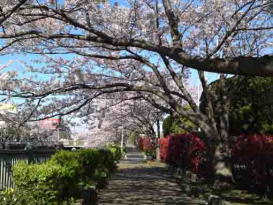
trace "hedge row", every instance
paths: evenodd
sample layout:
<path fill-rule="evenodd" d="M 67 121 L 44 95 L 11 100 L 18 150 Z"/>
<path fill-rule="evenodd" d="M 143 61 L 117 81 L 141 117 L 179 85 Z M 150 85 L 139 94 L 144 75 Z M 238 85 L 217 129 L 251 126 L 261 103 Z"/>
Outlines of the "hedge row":
<path fill-rule="evenodd" d="M 264 192 L 273 191 L 273 136 L 257 135 L 241 135 L 234 138 L 231 161 L 233 166 L 233 174 L 235 179 L 238 184 L 243 185 L 249 188 L 253 188 L 256 191 Z M 173 166 L 181 168 L 185 170 L 190 170 L 200 175 L 205 176 L 209 173 L 208 165 L 209 159 L 207 159 L 206 151 L 207 151 L 205 144 L 199 137 L 193 134 L 176 134 L 174 135 L 170 135 L 165 138 L 161 138 L 159 142 L 160 146 L 160 154 L 161 160 Z"/>
<path fill-rule="evenodd" d="M 184 169 L 190 170 L 197 173 L 199 170 L 200 165 L 204 157 L 205 145 L 203 141 L 197 136 L 193 134 L 172 134 L 174 135 L 170 135 L 165 138 L 161 138 L 159 142 L 160 146 L 160 156 L 161 160 L 171 165 L 176 167 L 180 167 Z"/>
<path fill-rule="evenodd" d="M 158 143 L 157 142 L 157 138 L 145 137 L 142 137 L 138 138 L 138 147 L 140 150 L 145 152 L 146 151 L 154 150 L 156 147 Z"/>
<path fill-rule="evenodd" d="M 263 192 L 273 192 L 273 135 L 241 135 L 236 138 L 232 148 L 232 157 L 233 171 L 235 179 L 239 184 L 252 189 L 256 191 Z"/>
<path fill-rule="evenodd" d="M 147 156 L 151 156 L 152 159 L 155 159 L 156 157 L 156 149 L 158 145 L 158 141 L 157 138 L 145 137 L 139 137 L 138 140 L 138 146 L 139 150 L 145 152 L 145 153 Z"/>
<path fill-rule="evenodd" d="M 17 205 L 26 204 L 30 205 L 61 204 L 73 199 L 78 199 L 82 198 L 82 194 L 87 190 L 101 188 L 105 183 L 107 179 L 116 168 L 116 161 L 118 161 L 121 155 L 120 153 L 120 149 L 113 148 L 107 150 L 101 149 L 102 150 L 94 149 L 85 149 L 74 151 L 62 151 L 58 152 L 48 161 L 41 164 L 28 164 L 23 161 L 18 163 L 12 168 L 14 181 L 16 189 L 12 190 L 8 190 L 0 195 L 0 199 L 3 203 L 1 204 Z"/>

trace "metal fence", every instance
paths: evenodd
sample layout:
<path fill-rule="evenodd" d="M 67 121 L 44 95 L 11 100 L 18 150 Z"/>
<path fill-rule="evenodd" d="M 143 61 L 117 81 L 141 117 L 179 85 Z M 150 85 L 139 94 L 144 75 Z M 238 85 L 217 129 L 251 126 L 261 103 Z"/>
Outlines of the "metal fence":
<path fill-rule="evenodd" d="M 55 153 L 55 150 L 51 149 L 53 150 L 34 150 L 30 152 L 31 151 L 21 150 L 0 150 L 0 190 L 6 189 L 9 188 L 13 188 L 14 186 L 12 178 L 12 169 L 11 169 L 14 164 L 20 160 L 22 160 L 34 163 L 39 163 L 49 159 L 51 155 Z"/>

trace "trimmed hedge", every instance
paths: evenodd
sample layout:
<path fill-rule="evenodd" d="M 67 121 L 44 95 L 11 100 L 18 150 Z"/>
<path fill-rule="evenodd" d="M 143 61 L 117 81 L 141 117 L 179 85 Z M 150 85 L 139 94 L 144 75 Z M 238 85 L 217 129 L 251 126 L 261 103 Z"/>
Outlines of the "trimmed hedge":
<path fill-rule="evenodd" d="M 273 192 L 273 135 L 242 135 L 237 137 L 236 137 L 232 151 L 232 157 L 233 171 L 236 182 L 242 185 L 252 189 L 263 193 L 266 192 Z"/>
<path fill-rule="evenodd" d="M 199 168 L 201 163 L 204 158 L 205 152 L 205 143 L 197 136 L 193 134 L 173 134 L 171 135 L 170 135 L 165 138 L 161 138 L 159 142 L 160 146 L 160 156 L 161 160 L 175 167 L 179 167 L 184 169 L 185 170 L 190 170 L 196 173 L 197 173 L 201 170 Z"/>
<path fill-rule="evenodd" d="M 118 158 L 117 150 L 81 149 L 83 150 L 71 151 L 58 151 L 49 161 L 39 164 L 28 164 L 22 161 L 13 166 L 13 177 L 15 185 L 15 190 L 6 191 L 0 195 L 0 200 L 5 201 L 11 200 L 6 204 L 37 204 L 41 205 L 46 204 L 61 204 L 72 199 L 81 199 L 84 191 L 85 190 L 101 188 L 105 185 L 107 178 L 115 171 Z"/>
<path fill-rule="evenodd" d="M 153 160 L 154 159 L 156 158 L 156 149 L 158 145 L 158 141 L 157 138 L 145 137 L 142 137 L 138 138 L 138 146 L 139 150 L 144 151 L 147 156 L 151 156 Z"/>
<path fill-rule="evenodd" d="M 272 193 L 273 189 L 273 135 L 242 135 L 234 137 L 234 141 L 232 144 L 231 160 L 233 175 L 236 183 L 254 191 L 262 193 Z M 203 177 L 206 177 L 210 175 L 211 169 L 206 153 L 207 149 L 204 142 L 195 134 L 177 134 L 175 135 L 170 135 L 165 138 L 161 138 L 159 142 L 160 146 L 160 156 L 161 160 L 170 165 L 176 167 L 181 168 L 184 170 L 189 170 Z"/>

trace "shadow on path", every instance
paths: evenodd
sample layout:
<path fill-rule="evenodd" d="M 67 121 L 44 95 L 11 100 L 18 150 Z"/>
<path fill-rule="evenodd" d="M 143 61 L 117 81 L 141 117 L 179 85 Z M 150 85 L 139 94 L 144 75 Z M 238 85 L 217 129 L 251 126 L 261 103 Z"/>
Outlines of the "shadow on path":
<path fill-rule="evenodd" d="M 110 180 L 109 184 L 106 189 L 102 190 L 99 194 L 98 205 L 111 205 L 124 204 L 128 205 L 132 204 L 137 205 L 145 205 L 152 204 L 156 205 L 171 204 L 177 205 L 178 204 L 205 204 L 194 200 L 181 191 L 180 186 L 171 177 L 168 173 L 166 168 L 158 166 L 148 166 L 144 164 L 128 165 L 121 164 L 118 173 Z"/>

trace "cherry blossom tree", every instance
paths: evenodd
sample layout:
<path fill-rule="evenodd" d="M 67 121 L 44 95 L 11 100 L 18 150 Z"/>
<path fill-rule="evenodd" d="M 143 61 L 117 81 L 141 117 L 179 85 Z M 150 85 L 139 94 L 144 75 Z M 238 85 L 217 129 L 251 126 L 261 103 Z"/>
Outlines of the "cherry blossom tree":
<path fill-rule="evenodd" d="M 126 96 L 123 92 L 122 97 L 118 92 L 117 94 L 96 99 L 93 104 L 96 108 L 96 110 L 88 115 L 83 116 L 82 121 L 87 124 L 91 124 L 87 135 L 89 135 L 88 139 L 93 141 L 98 138 L 105 143 L 110 142 L 120 142 L 122 134 L 125 138 L 132 132 L 152 137 L 156 137 L 157 134 L 154 128 L 156 122 L 162 118 L 162 113 L 144 100 L 141 97 L 126 93 Z"/>
<path fill-rule="evenodd" d="M 81 1 L 77 0 L 68 0 L 64 1 L 54 0 L 49 1 L 42 0 L 38 1 L 14 1 L 7 3 L 3 2 L 3 10 L 7 12 L 2 19 L 3 30 L 0 36 L 3 39 L 9 39 L 3 48 L 12 44 L 21 44 L 20 40 L 30 39 L 29 45 L 39 44 L 40 47 L 34 46 L 33 52 L 48 52 L 52 53 L 69 52 L 88 55 L 95 55 L 81 49 L 75 49 L 83 44 L 87 47 L 93 47 L 97 44 L 103 45 L 100 51 L 110 51 L 106 48 L 118 47 L 119 51 L 129 47 L 138 48 L 157 53 L 188 67 L 212 72 L 264 76 L 272 75 L 273 71 L 271 64 L 272 60 L 270 56 L 261 54 L 270 54 L 266 50 L 271 48 L 272 44 L 272 16 L 269 11 L 273 2 L 266 0 L 241 0 L 237 1 L 205 0 L 177 1 L 163 0 L 149 1 L 145 0 L 137 1 L 130 0 L 112 4 L 107 2 L 90 0 Z M 119 56 L 107 55 L 115 58 Z"/>
<path fill-rule="evenodd" d="M 155 128 L 155 125 L 157 121 L 162 119 L 162 112 L 155 108 L 140 97 L 135 97 L 132 101 L 132 96 L 129 100 L 123 99 L 115 99 L 109 103 L 108 107 L 104 108 L 106 113 L 104 119 L 112 122 L 112 126 L 121 128 L 129 132 L 133 132 L 137 133 L 151 137 L 156 137 L 157 135 Z"/>
<path fill-rule="evenodd" d="M 179 116 L 185 117 L 199 127 L 207 136 L 211 151 L 210 155 L 216 172 L 228 167 L 229 146 L 228 120 L 229 98 L 232 94 L 225 83 L 228 74 L 268 76 L 273 76 L 273 60 L 271 54 L 273 21 L 269 9 L 272 1 L 260 0 L 193 0 L 189 1 L 177 0 L 123 0 L 116 3 L 105 1 L 79 0 L 51 1 L 39 0 L 41 1 L 27 1 L 20 4 L 9 3 L 3 4 L 3 9 L 9 13 L 1 25 L 3 29 L 0 31 L 1 47 L 2 52 L 20 52 L 43 55 L 43 59 L 38 60 L 25 66 L 32 75 L 28 79 L 24 79 L 19 75 L 14 75 L 1 83 L 2 95 L 26 99 L 29 111 L 24 113 L 24 119 L 42 119 L 50 116 L 65 115 L 79 111 L 79 115 L 91 113 L 91 104 L 94 99 L 108 94 L 129 92 L 134 93 L 156 108 L 168 113 L 174 113 Z M 205 113 L 200 112 L 198 105 L 186 85 L 185 79 L 190 72 L 190 68 L 198 70 L 198 74 L 208 106 Z M 209 88 L 204 71 L 221 73 L 219 86 L 223 91 L 219 99 L 219 106 L 213 107 L 211 102 L 214 95 L 213 91 Z M 192 109 L 184 109 L 185 102 Z M 191 131 L 186 125 L 182 125 L 187 130 Z M 37 78 L 34 73 L 40 73 Z M 221 113 L 219 118 L 215 113 Z M 221 119 L 218 124 L 216 119 Z"/>

